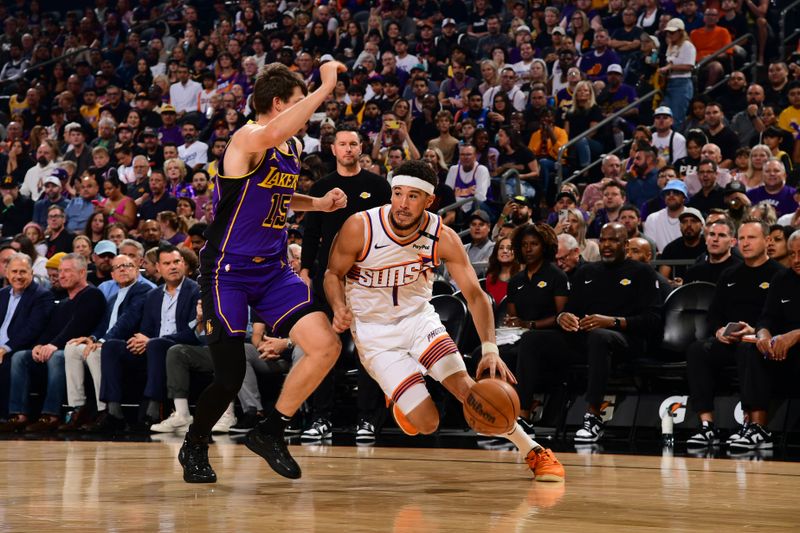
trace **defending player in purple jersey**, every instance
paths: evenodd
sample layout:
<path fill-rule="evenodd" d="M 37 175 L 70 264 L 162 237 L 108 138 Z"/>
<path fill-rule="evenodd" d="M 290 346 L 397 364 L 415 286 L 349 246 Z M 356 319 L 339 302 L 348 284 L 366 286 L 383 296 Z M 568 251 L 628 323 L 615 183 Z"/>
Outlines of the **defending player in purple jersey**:
<path fill-rule="evenodd" d="M 213 382 L 199 398 L 194 419 L 179 454 L 185 481 L 199 483 L 216 482 L 216 475 L 208 461 L 208 445 L 211 429 L 240 389 L 245 373 L 244 337 L 246 330 L 249 306 L 270 326 L 277 336 L 287 336 L 304 350 L 305 355 L 291 370 L 273 410 L 245 439 L 247 447 L 264 458 L 275 471 L 288 478 L 299 478 L 302 472 L 286 448 L 283 435 L 286 424 L 331 368 L 339 354 L 341 343 L 325 315 L 315 306 L 310 290 L 287 264 L 287 235 L 284 227 L 289 207 L 295 211 L 334 211 L 347 205 L 346 195 L 339 189 L 333 189 L 320 199 L 295 193 L 300 167 L 301 143 L 294 136 L 335 88 L 338 73 L 347 70 L 342 64 L 331 60 L 320 68 L 321 87 L 309 95 L 303 81 L 282 64 L 275 63 L 265 66 L 255 82 L 252 104 L 258 119 L 236 130 L 221 158 L 213 196 L 215 217 L 206 234 L 207 244 L 200 253 L 201 271 L 200 283 L 206 334 L 215 369 Z"/>

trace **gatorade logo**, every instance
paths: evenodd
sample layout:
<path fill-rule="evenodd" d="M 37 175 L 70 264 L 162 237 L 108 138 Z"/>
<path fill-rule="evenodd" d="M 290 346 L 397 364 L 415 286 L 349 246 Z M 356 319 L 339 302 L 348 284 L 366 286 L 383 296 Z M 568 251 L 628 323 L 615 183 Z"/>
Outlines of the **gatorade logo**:
<path fill-rule="evenodd" d="M 742 407 L 741 402 L 738 402 L 735 407 L 734 410 L 734 418 L 737 423 L 737 424 L 742 425 L 744 424 L 744 415 Z"/>
<path fill-rule="evenodd" d="M 658 410 L 658 418 L 662 419 L 668 415 L 672 416 L 673 423 L 678 424 L 684 422 L 686 414 L 686 407 L 688 399 L 688 396 L 670 396 L 661 403 Z"/>
<path fill-rule="evenodd" d="M 609 395 L 604 397 L 604 401 L 601 403 L 600 408 L 601 418 L 604 423 L 609 422 L 613 418 L 614 410 L 616 406 L 616 395 Z"/>
<path fill-rule="evenodd" d="M 495 416 L 483 410 L 482 404 L 473 394 L 469 394 L 467 398 L 467 402 L 470 408 L 482 419 L 491 424 L 495 424 L 496 420 Z"/>

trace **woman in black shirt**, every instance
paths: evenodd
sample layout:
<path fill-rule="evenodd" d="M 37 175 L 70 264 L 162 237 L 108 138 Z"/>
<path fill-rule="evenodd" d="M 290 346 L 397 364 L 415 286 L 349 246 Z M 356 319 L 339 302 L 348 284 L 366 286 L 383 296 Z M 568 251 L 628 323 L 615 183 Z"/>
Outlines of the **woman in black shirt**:
<path fill-rule="evenodd" d="M 603 120 L 602 112 L 596 102 L 594 90 L 592 83 L 584 80 L 577 83 L 573 98 L 573 102 L 566 115 L 565 129 L 570 139 L 588 130 L 599 122 Z M 581 168 L 589 165 L 591 161 L 599 156 L 603 151 L 603 144 L 595 139 L 596 132 L 579 140 L 575 145 L 578 164 Z"/>
<path fill-rule="evenodd" d="M 534 183 L 539 183 L 539 168 L 538 161 L 533 154 L 522 142 L 518 135 L 511 126 L 502 126 L 497 135 L 497 144 L 499 151 L 495 176 L 499 176 L 509 169 L 517 169 L 521 182 L 521 193 L 528 198 L 533 198 L 536 193 Z M 507 193 L 509 197 L 516 196 L 516 177 L 506 181 Z"/>
<path fill-rule="evenodd" d="M 515 255 L 524 266 L 523 270 L 515 275 L 509 280 L 507 292 L 507 314 L 503 325 L 529 330 L 554 328 L 556 324 L 556 316 L 563 310 L 568 298 L 569 290 L 567 276 L 554 263 L 558 245 L 556 234 L 551 227 L 543 223 L 520 226 L 511 237 Z M 532 380 L 520 375 L 519 365 L 515 364 L 521 403 L 520 417 L 526 421 L 530 415 L 533 390 L 531 390 Z M 518 361 L 531 355 L 521 349 L 525 344 L 525 332 L 520 340 L 509 347 L 501 347 L 501 355 L 506 361 L 506 356 L 511 356 Z"/>

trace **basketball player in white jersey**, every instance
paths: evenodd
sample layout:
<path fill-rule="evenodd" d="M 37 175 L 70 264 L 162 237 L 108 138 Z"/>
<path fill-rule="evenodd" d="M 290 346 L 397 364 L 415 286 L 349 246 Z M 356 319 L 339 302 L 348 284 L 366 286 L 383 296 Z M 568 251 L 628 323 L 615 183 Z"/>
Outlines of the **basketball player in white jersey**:
<path fill-rule="evenodd" d="M 393 411 L 400 427 L 408 434 L 432 434 L 440 424 L 438 412 L 425 386 L 423 376 L 427 374 L 443 384 L 461 403 L 475 382 L 468 374 L 461 355 L 429 302 L 432 296 L 433 270 L 442 260 L 447 263 L 448 270 L 464 294 L 482 343 L 482 357 L 476 372 L 516 383 L 515 378 L 500 357 L 495 341 L 493 313 L 489 298 L 482 290 L 462 244 L 455 232 L 442 224 L 439 216 L 425 211 L 433 202 L 437 177 L 425 162 L 408 160 L 396 170 L 392 179 L 392 204 L 353 214 L 344 224 L 333 244 L 324 281 L 325 293 L 334 312 L 333 325 L 337 332 L 351 329 L 363 365 L 393 403 Z M 538 481 L 564 481 L 564 469 L 552 452 L 536 443 L 516 423 L 511 433 L 502 436 L 516 444 Z"/>

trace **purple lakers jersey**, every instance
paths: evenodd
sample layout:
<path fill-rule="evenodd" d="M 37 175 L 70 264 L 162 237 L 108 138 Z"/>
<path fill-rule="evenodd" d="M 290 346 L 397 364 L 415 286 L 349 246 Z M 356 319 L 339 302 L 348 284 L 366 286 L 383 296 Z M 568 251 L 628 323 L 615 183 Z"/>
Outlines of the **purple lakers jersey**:
<path fill-rule="evenodd" d="M 255 169 L 243 176 L 226 176 L 223 166 L 224 154 L 221 158 L 212 198 L 216 216 L 205 234 L 209 244 L 224 253 L 267 259 L 286 256 L 287 234 L 284 228 L 290 203 L 296 187 L 300 168 L 300 162 L 297 142 L 293 138 L 287 141 L 288 151 L 284 152 L 276 147 L 267 149 Z"/>

